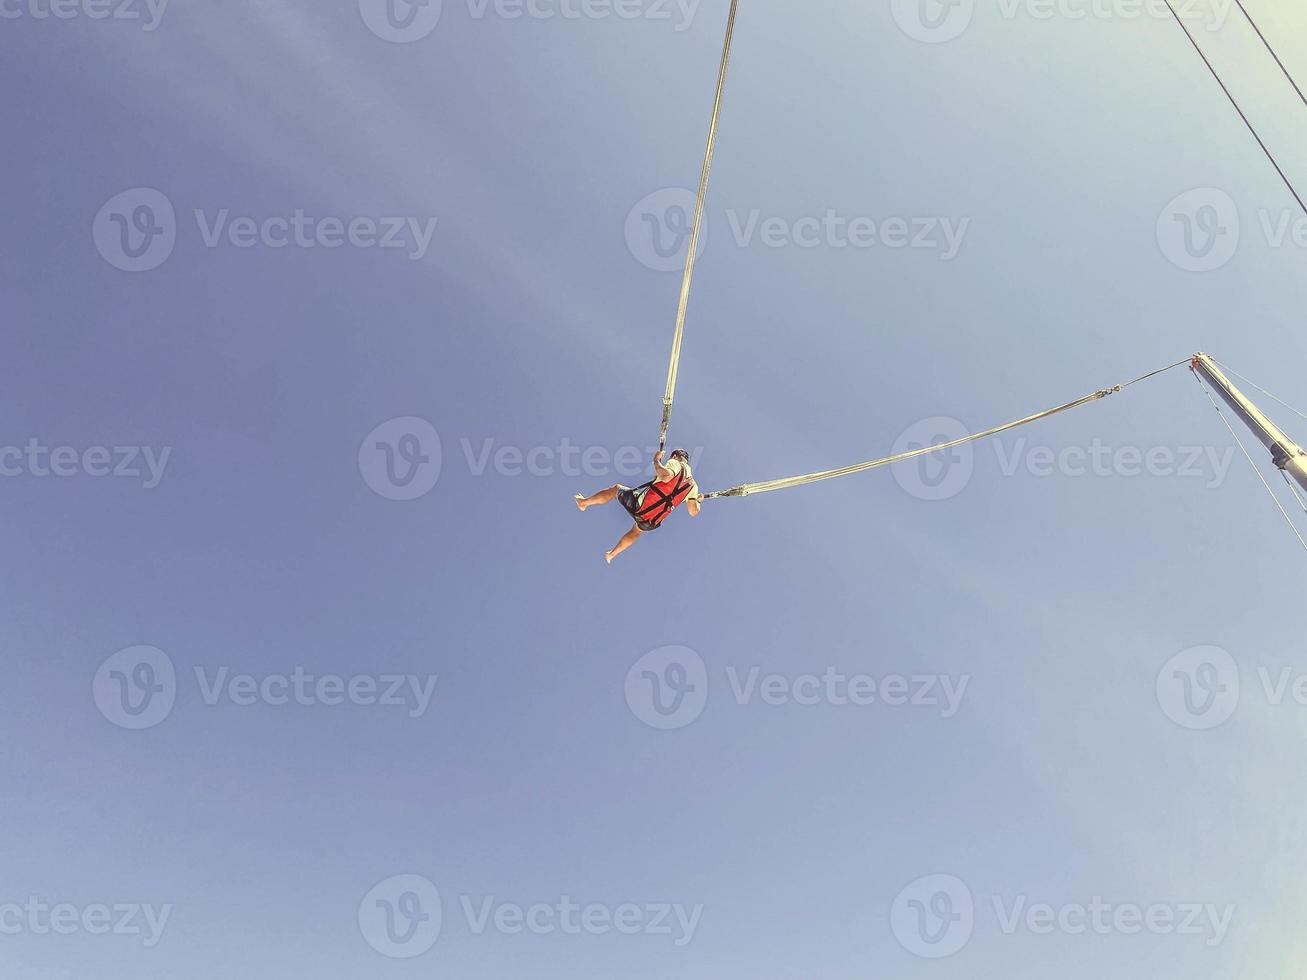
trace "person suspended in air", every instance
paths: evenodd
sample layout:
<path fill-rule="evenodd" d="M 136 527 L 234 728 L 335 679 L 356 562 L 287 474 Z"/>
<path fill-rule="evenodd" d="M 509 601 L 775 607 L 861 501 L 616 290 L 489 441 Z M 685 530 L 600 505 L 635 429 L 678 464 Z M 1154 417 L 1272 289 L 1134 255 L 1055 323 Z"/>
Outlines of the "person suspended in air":
<path fill-rule="evenodd" d="M 689 454 L 683 449 L 676 449 L 664 465 L 661 449 L 653 458 L 655 476 L 653 480 L 633 489 L 617 484 L 587 497 L 577 494 L 575 498 L 578 508 L 583 512 L 592 506 L 606 504 L 616 499 L 634 519 L 634 525 L 604 557 L 608 563 L 635 543 L 645 532 L 657 529 L 676 508 L 685 502 L 689 516 L 697 518 L 704 498 L 695 481 L 691 470 Z"/>

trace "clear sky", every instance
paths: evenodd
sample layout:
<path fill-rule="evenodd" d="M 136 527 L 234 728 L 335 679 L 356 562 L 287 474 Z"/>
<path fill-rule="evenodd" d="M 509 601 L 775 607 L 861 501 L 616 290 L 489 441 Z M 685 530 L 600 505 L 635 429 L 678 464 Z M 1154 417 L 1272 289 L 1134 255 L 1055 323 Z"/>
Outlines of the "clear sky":
<path fill-rule="evenodd" d="M 0 973 L 9 980 L 208 978 L 1042 978 L 1289 978 L 1303 975 L 1307 833 L 1303 828 L 1303 554 L 1199 388 L 1184 369 L 947 461 L 706 506 L 696 522 L 680 514 L 609 568 L 601 557 L 628 525 L 617 507 L 577 514 L 571 494 L 646 478 L 629 461 L 654 446 L 676 298 L 683 193 L 697 178 L 727 0 L 374 3 L 95 3 L 3 0 L 0 466 L 4 665 L 0 697 Z M 1206 350 L 1294 404 L 1307 403 L 1307 224 L 1174 23 L 1135 3 L 977 1 L 949 7 L 877 0 L 782 4 L 743 0 L 672 429 L 706 490 L 841 465 L 1029 414 Z M 1194 29 L 1290 173 L 1307 186 L 1307 113 L 1236 10 Z M 1247 0 L 1296 77 L 1307 80 L 1307 11 L 1287 0 Z M 1307 420 L 1271 413 L 1306 440 Z"/>

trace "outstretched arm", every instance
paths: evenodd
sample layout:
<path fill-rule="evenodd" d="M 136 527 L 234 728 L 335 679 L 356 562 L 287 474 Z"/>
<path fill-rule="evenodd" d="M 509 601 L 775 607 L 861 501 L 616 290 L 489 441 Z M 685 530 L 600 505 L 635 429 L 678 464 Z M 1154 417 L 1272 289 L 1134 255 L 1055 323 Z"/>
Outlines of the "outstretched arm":
<path fill-rule="evenodd" d="M 687 499 L 686 503 L 688 512 L 690 517 L 694 518 L 699 516 L 704 498 L 704 495 L 700 492 L 696 485 L 694 494 Z"/>
<path fill-rule="evenodd" d="M 653 457 L 653 464 L 658 482 L 666 482 L 675 478 L 675 473 L 663 465 L 663 451 L 659 450 Z"/>

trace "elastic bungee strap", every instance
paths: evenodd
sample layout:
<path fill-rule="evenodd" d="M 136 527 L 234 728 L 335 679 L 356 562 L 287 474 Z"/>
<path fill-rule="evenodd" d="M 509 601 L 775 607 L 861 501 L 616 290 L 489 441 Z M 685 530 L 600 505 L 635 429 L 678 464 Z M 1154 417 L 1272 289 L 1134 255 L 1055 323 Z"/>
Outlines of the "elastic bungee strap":
<path fill-rule="evenodd" d="M 685 323 L 695 264 L 700 243 L 707 192 L 717 136 L 721 109 L 728 72 L 738 4 L 738 0 L 732 0 L 728 20 L 711 120 L 694 212 L 691 233 L 681 288 L 660 426 L 659 447 L 665 449 L 678 375 Z"/>
<path fill-rule="evenodd" d="M 862 472 L 942 451 L 985 438 L 1074 409 L 1121 391 L 1123 385 L 1098 391 L 1069 403 L 996 427 L 952 441 L 841 468 L 768 481 L 743 485 L 705 495 L 705 499 L 724 497 L 740 497 L 799 486 Z"/>
<path fill-rule="evenodd" d="M 1068 403 L 1021 419 L 952 441 L 846 467 L 786 478 L 743 485 L 705 495 L 704 499 L 727 497 L 739 497 L 798 486 L 858 473 L 945 450 L 993 436 L 1082 406 L 1120 392 L 1124 389 L 1189 363 L 1188 358 L 1141 376 L 1123 384 L 1100 390 Z"/>

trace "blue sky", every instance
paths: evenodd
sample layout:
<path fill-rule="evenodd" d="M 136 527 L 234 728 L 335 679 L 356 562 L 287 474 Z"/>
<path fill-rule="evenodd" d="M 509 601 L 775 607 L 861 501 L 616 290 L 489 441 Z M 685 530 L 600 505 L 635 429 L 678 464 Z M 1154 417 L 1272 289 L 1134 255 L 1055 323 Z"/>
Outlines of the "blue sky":
<path fill-rule="evenodd" d="M 1303 970 L 1302 704 L 1301 551 L 1194 381 L 1182 369 L 954 460 L 710 505 L 696 522 L 679 515 L 610 568 L 601 557 L 627 527 L 620 510 L 574 511 L 571 494 L 643 478 L 615 467 L 654 444 L 680 275 L 658 270 L 646 213 L 673 235 L 675 191 L 696 181 L 727 3 L 578 5 L 441 3 L 415 12 L 424 37 L 386 42 L 374 5 L 173 3 L 145 20 L 49 18 L 26 0 L 4 6 L 3 348 L 4 575 L 6 684 L 0 690 L 0 771 L 6 805 L 0 952 L 6 978 L 684 977 L 1292 977 Z M 873 458 L 957 424 L 974 431 L 1121 382 L 1204 348 L 1297 405 L 1306 358 L 1303 218 L 1174 24 L 1126 5 L 987 3 L 955 8 L 952 40 L 913 37 L 911 4 L 834 2 L 795 8 L 743 2 L 671 432 L 708 490 Z M 1303 108 L 1236 11 L 1199 36 L 1290 173 L 1307 185 Z M 1097 897 L 1114 907 L 1231 910 L 1228 929 L 1041 933 L 1020 910 L 1044 904 L 1069 923 Z M 936 874 L 951 883 L 924 896 L 974 906 L 974 926 L 949 958 L 919 957 L 895 917 Z M 1260 1 L 1248 5 L 1295 74 L 1307 78 L 1307 13 Z M 141 187 L 162 195 L 176 216 L 139 272 L 113 236 L 143 219 Z M 514 910 L 571 902 L 635 924 L 572 934 L 556 910 L 537 933 L 513 931 Z M 97 907 L 168 909 L 162 929 L 92 931 Z M 1229 715 L 1209 731 L 1175 691 L 1183 667 Z M 645 670 L 666 684 L 689 672 L 688 714 L 660 715 Z M 74 910 L 69 935 L 43 934 L 30 899 Z M 1185 219 L 1219 230 L 1212 251 L 1176 251 Z M 139 680 L 162 692 L 143 717 L 114 698 Z M 71 450 L 54 477 L 26 449 Z M 895 218 L 920 235 L 920 247 L 895 246 Z M 415 940 L 391 947 L 416 899 Z M 1271 412 L 1302 440 L 1307 422 Z M 855 224 L 876 243 L 842 245 Z"/>

